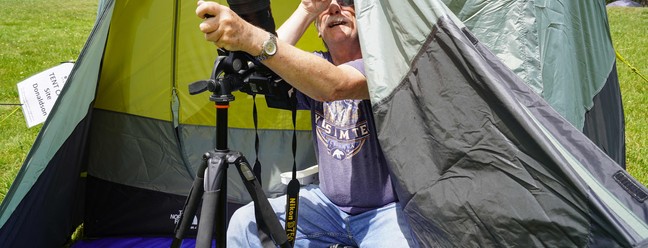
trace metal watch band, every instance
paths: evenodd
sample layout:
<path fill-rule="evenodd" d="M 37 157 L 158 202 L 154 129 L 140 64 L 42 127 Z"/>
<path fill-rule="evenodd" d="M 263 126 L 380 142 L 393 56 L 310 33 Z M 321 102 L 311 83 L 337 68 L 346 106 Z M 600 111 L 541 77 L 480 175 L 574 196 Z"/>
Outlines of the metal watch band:
<path fill-rule="evenodd" d="M 273 34 L 269 32 L 269 36 L 268 40 L 264 41 L 262 45 L 262 50 L 260 55 L 254 57 L 257 61 L 262 61 L 269 58 L 275 54 L 277 50 L 277 37 Z"/>

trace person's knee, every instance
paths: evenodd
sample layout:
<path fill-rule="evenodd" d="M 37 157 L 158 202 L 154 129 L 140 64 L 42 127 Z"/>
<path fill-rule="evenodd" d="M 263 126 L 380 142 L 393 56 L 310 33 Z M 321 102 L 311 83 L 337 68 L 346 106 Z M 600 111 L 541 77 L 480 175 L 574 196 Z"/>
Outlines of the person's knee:
<path fill-rule="evenodd" d="M 255 222 L 255 216 L 254 207 L 251 203 L 241 207 L 234 212 L 229 222 L 228 231 L 232 231 L 236 230 L 239 231 L 243 231 L 248 229 L 249 225 Z"/>
<path fill-rule="evenodd" d="M 228 247 L 255 247 L 250 244 L 259 243 L 255 240 L 249 240 L 256 238 L 256 222 L 253 204 L 248 204 L 242 207 L 241 207 L 234 212 L 231 217 L 229 223 L 227 230 L 227 239 Z"/>

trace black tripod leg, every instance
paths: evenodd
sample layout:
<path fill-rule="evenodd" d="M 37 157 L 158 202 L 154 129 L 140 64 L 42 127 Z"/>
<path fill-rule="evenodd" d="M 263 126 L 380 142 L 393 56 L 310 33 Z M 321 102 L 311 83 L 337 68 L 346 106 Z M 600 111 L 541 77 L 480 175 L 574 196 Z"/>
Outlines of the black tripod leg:
<path fill-rule="evenodd" d="M 211 247 L 215 226 L 218 214 L 223 214 L 223 209 L 218 209 L 219 201 L 219 197 L 223 191 L 222 187 L 226 180 L 223 180 L 226 176 L 227 165 L 224 154 L 214 156 L 208 160 L 205 172 L 205 178 L 203 199 L 196 243 L 196 248 L 206 248 Z M 216 247 L 226 247 L 224 241 L 224 236 L 219 233 L 218 246 Z M 223 217 L 218 217 L 219 222 Z M 225 229 L 221 229 L 220 231 L 225 231 Z"/>
<path fill-rule="evenodd" d="M 196 174 L 196 177 L 193 183 L 188 197 L 183 207 L 183 211 L 181 213 L 180 220 L 176 226 L 174 231 L 175 235 L 172 243 L 170 248 L 177 248 L 181 246 L 183 238 L 185 237 L 185 233 L 188 229 L 192 222 L 197 210 L 199 203 L 202 199 L 204 191 L 204 173 L 207 166 L 207 162 L 210 156 L 208 153 L 203 156 L 203 160 Z"/>
<path fill-rule="evenodd" d="M 215 224 L 216 230 L 216 247 L 226 247 L 226 237 L 228 216 L 227 201 L 227 186 L 226 173 L 224 173 L 223 178 L 218 196 L 220 200 L 217 203 L 217 207 L 216 226 Z"/>
<path fill-rule="evenodd" d="M 219 192 L 214 191 L 212 192 L 205 192 L 203 199 L 203 206 L 201 212 L 200 220 L 196 242 L 196 248 L 206 248 L 211 247 L 214 231 L 214 225 L 217 212 L 216 206 L 218 202 L 218 196 Z"/>

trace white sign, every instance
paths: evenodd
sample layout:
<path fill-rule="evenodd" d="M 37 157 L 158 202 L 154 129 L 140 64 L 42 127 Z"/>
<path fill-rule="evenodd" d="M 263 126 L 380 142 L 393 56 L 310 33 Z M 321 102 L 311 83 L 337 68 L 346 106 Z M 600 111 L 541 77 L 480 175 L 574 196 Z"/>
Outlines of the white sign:
<path fill-rule="evenodd" d="M 44 122 L 55 103 L 75 63 L 66 62 L 38 73 L 17 84 L 19 96 L 23 111 L 28 127 L 34 126 Z"/>

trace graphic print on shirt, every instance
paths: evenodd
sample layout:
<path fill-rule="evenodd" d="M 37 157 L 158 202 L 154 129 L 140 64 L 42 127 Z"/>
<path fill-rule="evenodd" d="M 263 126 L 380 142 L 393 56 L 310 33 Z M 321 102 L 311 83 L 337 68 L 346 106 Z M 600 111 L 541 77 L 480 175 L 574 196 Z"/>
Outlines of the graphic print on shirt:
<path fill-rule="evenodd" d="M 316 130 L 318 139 L 324 144 L 329 155 L 338 160 L 350 159 L 360 150 L 369 136 L 368 125 L 366 119 L 359 117 L 363 116 L 358 105 L 362 100 L 339 100 L 341 101 L 327 102 L 323 102 L 323 113 L 315 112 Z"/>

